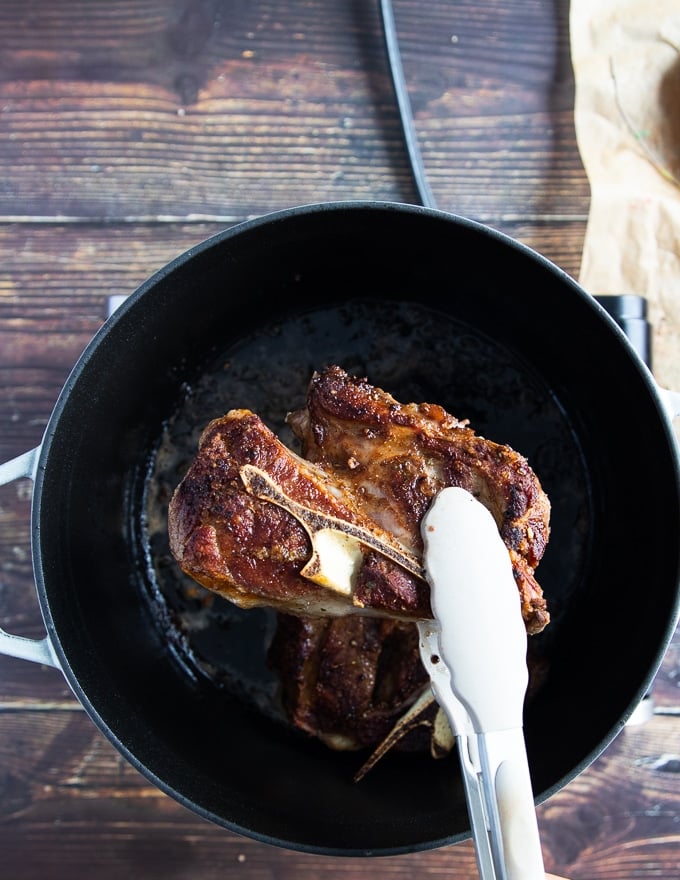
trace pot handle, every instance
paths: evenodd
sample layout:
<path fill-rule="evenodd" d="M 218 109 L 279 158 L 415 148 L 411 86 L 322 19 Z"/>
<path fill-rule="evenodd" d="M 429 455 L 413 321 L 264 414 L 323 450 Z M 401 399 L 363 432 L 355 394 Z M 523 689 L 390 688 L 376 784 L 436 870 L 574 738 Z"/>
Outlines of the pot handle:
<path fill-rule="evenodd" d="M 669 417 L 672 420 L 680 415 L 680 392 L 670 390 L 660 387 L 658 387 L 661 397 Z"/>
<path fill-rule="evenodd" d="M 0 654 L 30 661 L 60 669 L 60 665 L 50 639 L 47 635 L 42 639 L 34 639 L 10 634 L 0 627 Z M 20 478 L 29 478 L 34 481 L 40 447 L 37 447 L 7 462 L 0 465 L 0 485 L 4 485 Z"/>

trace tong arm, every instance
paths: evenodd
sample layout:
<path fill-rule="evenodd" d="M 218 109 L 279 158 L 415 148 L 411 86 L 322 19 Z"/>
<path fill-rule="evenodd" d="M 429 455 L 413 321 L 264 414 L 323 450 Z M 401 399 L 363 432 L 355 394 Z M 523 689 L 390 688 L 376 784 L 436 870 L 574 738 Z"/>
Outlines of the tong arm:
<path fill-rule="evenodd" d="M 434 695 L 447 716 L 456 738 L 468 810 L 475 843 L 475 849 L 479 873 L 482 880 L 544 880 L 545 876 L 522 727 L 490 732 L 476 732 L 467 710 L 452 690 L 450 673 L 441 653 L 438 624 L 434 621 L 425 620 L 418 623 L 421 659 L 430 676 Z"/>
<path fill-rule="evenodd" d="M 469 816 L 475 844 L 475 851 L 479 873 L 482 880 L 506 880 L 505 874 L 497 872 L 498 858 L 493 849 L 488 805 L 485 801 L 488 793 L 482 785 L 480 757 L 477 748 L 477 740 L 467 711 L 452 690 L 449 670 L 442 657 L 439 641 L 439 628 L 437 622 L 430 620 L 418 621 L 421 659 L 430 677 L 433 692 L 440 706 L 444 711 L 455 734 Z"/>
<path fill-rule="evenodd" d="M 488 805 L 490 821 L 490 836 L 495 858 L 502 861 L 503 873 L 498 875 L 511 880 L 544 880 L 545 873 L 523 731 L 521 726 L 498 731 L 491 731 L 475 734 L 481 769 L 480 780 L 484 794 L 484 802 Z"/>

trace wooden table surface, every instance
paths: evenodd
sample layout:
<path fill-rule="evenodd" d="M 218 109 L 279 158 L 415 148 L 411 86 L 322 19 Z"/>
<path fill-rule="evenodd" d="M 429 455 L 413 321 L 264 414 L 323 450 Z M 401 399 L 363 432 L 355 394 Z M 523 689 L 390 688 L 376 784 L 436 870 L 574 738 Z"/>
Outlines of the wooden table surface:
<path fill-rule="evenodd" d="M 196 242 L 247 218 L 301 203 L 358 198 L 416 202 L 386 62 L 377 2 L 324 0 L 107 0 L 2 0 L 0 12 L 0 462 L 36 447 L 68 372 L 106 316 L 110 295 L 128 295 L 153 272 Z M 430 184 L 439 207 L 485 222 L 532 246 L 577 278 L 589 204 L 589 189 L 577 149 L 573 120 L 574 84 L 569 53 L 567 0 L 430 0 L 394 0 L 405 71 Z M 243 878 L 249 880 L 373 877 L 377 880 L 477 876 L 471 842 L 424 853 L 371 859 L 320 856 L 268 846 L 212 826 L 154 788 L 115 751 L 74 700 L 60 672 L 26 661 L 0 656 L 0 875 L 11 880 L 70 878 Z M 655 715 L 643 725 L 628 726 L 594 764 L 538 809 L 547 869 L 577 880 L 680 877 L 680 697 L 680 642 L 676 635 L 654 685 Z M 39 637 L 43 631 L 33 585 L 29 531 L 31 483 L 22 479 L 0 489 L 0 626 L 15 634 Z"/>

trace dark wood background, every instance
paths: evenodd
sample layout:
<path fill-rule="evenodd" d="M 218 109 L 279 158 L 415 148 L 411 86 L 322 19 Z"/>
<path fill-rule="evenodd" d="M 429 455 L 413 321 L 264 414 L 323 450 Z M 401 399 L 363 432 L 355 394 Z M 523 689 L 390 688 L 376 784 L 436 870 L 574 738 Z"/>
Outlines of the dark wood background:
<path fill-rule="evenodd" d="M 174 256 L 222 228 L 270 211 L 302 203 L 360 198 L 416 202 L 384 54 L 377 0 L 4 0 L 0 5 L 0 461 L 37 446 L 59 391 L 84 346 L 105 319 L 110 295 L 126 295 Z M 425 165 L 438 207 L 488 223 L 532 246 L 577 278 L 589 203 L 589 186 L 578 154 L 573 125 L 574 84 L 569 55 L 567 0 L 394 0 L 394 12 Z M 71 695 L 60 672 L 0 656 L 0 874 L 10 880 L 68 878 L 289 878 L 353 878 L 371 874 L 377 880 L 477 876 L 470 842 L 428 853 L 378 859 L 334 858 L 285 851 L 243 838 L 208 824 L 152 787 L 103 738 Z M 538 809 L 547 869 L 577 880 L 677 877 L 680 852 L 680 697 L 680 642 L 676 636 L 654 685 L 655 714 L 645 725 L 629 726 L 588 770 Z M 43 633 L 33 585 L 29 535 L 30 483 L 23 479 L 0 489 L 0 625 L 12 633 L 38 637 Z"/>

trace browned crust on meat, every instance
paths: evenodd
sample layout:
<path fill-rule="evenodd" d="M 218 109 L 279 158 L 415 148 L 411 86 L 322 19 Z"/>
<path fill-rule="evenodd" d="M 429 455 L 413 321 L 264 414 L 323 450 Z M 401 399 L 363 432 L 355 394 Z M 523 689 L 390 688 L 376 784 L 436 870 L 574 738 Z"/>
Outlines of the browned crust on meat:
<path fill-rule="evenodd" d="M 349 484 L 359 502 L 365 504 L 382 527 L 393 532 L 409 550 L 423 552 L 419 524 L 435 495 L 447 485 L 465 488 L 490 510 L 509 551 L 522 602 L 522 610 L 529 632 L 540 632 L 549 621 L 546 602 L 533 573 L 545 551 L 549 537 L 550 502 L 526 459 L 509 447 L 484 438 L 436 404 L 401 404 L 386 392 L 369 384 L 366 379 L 352 377 L 336 366 L 313 376 L 308 393 L 306 409 L 289 415 L 289 423 L 302 442 L 304 456 Z"/>
<path fill-rule="evenodd" d="M 368 529 L 374 523 L 358 513 L 350 498 L 345 500 L 342 491 L 324 471 L 304 461 L 287 448 L 255 414 L 246 410 L 235 410 L 211 422 L 200 437 L 198 453 L 170 502 L 168 517 L 170 549 L 183 571 L 204 586 L 219 593 L 242 607 L 261 605 L 315 615 L 347 613 L 353 606 L 352 598 L 343 598 L 324 590 L 299 573 L 311 556 L 311 543 L 306 531 L 293 515 L 266 500 L 260 500 L 246 491 L 239 469 L 245 464 L 253 465 L 268 473 L 287 494 L 307 507 Z M 431 615 L 428 585 L 391 563 L 386 567 L 383 593 L 369 607 L 379 612 L 421 617 Z M 407 603 L 399 601 L 398 593 L 389 589 L 389 578 L 402 578 L 407 574 L 412 584 Z"/>

